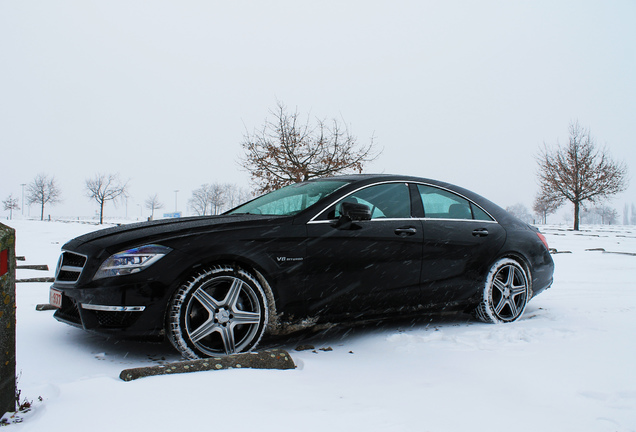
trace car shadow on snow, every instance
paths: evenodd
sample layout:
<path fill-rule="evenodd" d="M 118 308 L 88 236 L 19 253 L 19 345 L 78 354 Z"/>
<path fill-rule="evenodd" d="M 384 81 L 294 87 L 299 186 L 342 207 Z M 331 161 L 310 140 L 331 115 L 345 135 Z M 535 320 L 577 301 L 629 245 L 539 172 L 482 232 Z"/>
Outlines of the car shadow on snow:
<path fill-rule="evenodd" d="M 420 314 L 421 315 L 382 318 L 357 322 L 333 324 L 322 324 L 286 335 L 276 336 L 270 336 L 261 341 L 260 348 L 281 348 L 290 351 L 319 350 L 328 350 L 333 347 L 350 345 L 363 338 L 376 337 L 382 338 L 389 334 L 421 330 L 436 330 L 446 327 L 466 326 L 483 324 L 470 315 L 465 313 L 458 312 L 454 313 Z"/>
<path fill-rule="evenodd" d="M 398 333 L 414 331 L 437 331 L 453 327 L 483 326 L 486 331 L 493 325 L 482 323 L 469 314 L 458 312 L 459 313 L 428 314 L 377 319 L 358 322 L 331 324 L 322 324 L 283 335 L 267 335 L 261 341 L 256 350 L 275 349 L 284 349 L 291 353 L 307 350 L 315 350 L 330 351 L 334 347 L 351 346 L 363 338 L 381 338 Z M 66 333 L 67 343 L 84 352 L 93 356 L 98 361 L 108 361 L 135 366 L 163 365 L 185 360 L 166 340 L 155 341 L 131 340 L 93 334 L 77 329 Z M 520 321 L 535 319 L 543 314 L 543 308 L 529 306 Z"/>
<path fill-rule="evenodd" d="M 550 311 L 536 305 L 529 304 L 519 320 L 511 324 L 492 324 L 482 322 L 469 313 L 457 312 L 435 313 L 377 319 L 362 322 L 344 323 L 332 325 L 321 325 L 283 336 L 270 336 L 261 341 L 259 348 L 278 348 L 285 349 L 291 353 L 295 351 L 314 350 L 330 351 L 329 348 L 353 346 L 357 341 L 367 338 L 377 338 L 379 342 L 392 335 L 410 332 L 439 331 L 459 328 L 463 334 L 462 328 L 480 333 L 489 334 L 498 326 L 511 326 L 532 320 L 550 319 Z"/>

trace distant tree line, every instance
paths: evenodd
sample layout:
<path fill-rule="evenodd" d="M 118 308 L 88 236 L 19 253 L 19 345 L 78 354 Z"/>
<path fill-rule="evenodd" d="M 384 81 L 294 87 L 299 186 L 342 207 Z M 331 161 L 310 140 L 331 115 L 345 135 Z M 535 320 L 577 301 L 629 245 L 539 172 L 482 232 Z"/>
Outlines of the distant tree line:
<path fill-rule="evenodd" d="M 631 212 L 630 211 L 630 206 L 626 203 L 624 207 L 623 216 L 623 225 L 636 225 L 636 206 L 633 202 L 631 205 Z"/>
<path fill-rule="evenodd" d="M 188 203 L 190 210 L 197 215 L 215 215 L 234 207 L 252 198 L 252 193 L 246 189 L 230 183 L 216 183 L 212 184 L 205 184 L 193 191 Z M 109 202 L 116 204 L 129 197 L 129 181 L 121 181 L 119 174 L 105 174 L 101 173 L 85 180 L 85 186 L 86 196 L 97 203 L 99 207 L 99 223 L 103 224 L 105 205 Z M 36 176 L 26 187 L 26 201 L 28 205 L 37 204 L 39 208 L 40 220 L 44 220 L 45 208 L 60 203 L 62 199 L 62 193 L 54 177 L 41 173 Z M 155 211 L 164 207 L 157 194 L 153 194 L 145 200 L 145 206 L 151 213 L 149 220 L 154 219 Z M 20 210 L 19 199 L 11 194 L 2 201 L 5 210 L 10 212 L 10 216 L 12 220 L 14 210 Z"/>
<path fill-rule="evenodd" d="M 266 120 L 262 127 L 244 135 L 242 146 L 245 156 L 238 162 L 249 172 L 256 192 L 264 193 L 293 183 L 332 175 L 363 171 L 364 165 L 377 157 L 373 141 L 366 145 L 358 145 L 357 140 L 342 123 L 335 119 L 328 122 L 320 119 L 301 121 L 299 111 L 289 112 L 281 102 L 272 112 L 273 120 Z M 618 213 L 607 205 L 610 198 L 628 188 L 627 167 L 623 162 L 614 162 L 606 148 L 598 148 L 588 129 L 581 127 L 578 122 L 571 122 L 568 129 L 569 135 L 567 144 L 550 146 L 545 143 L 536 158 L 538 169 L 537 173 L 540 189 L 532 205 L 534 216 L 520 203 L 506 209 L 519 218 L 530 223 L 547 222 L 547 216 L 553 214 L 566 202 L 572 203 L 574 210 L 574 230 L 578 230 L 581 220 L 587 223 L 618 223 Z M 205 183 L 193 191 L 187 206 L 196 215 L 217 215 L 253 197 L 252 192 L 229 183 Z M 104 205 L 109 201 L 115 202 L 128 197 L 128 183 L 115 174 L 99 174 L 85 181 L 87 196 L 98 203 L 100 210 L 100 223 L 103 223 Z M 41 173 L 27 186 L 27 203 L 40 205 L 40 215 L 43 220 L 45 206 L 57 204 L 61 199 L 61 193 L 53 177 Z M 631 209 L 626 205 L 623 214 L 623 224 L 636 224 L 636 209 L 632 203 Z M 156 193 L 145 201 L 146 208 L 151 209 L 151 220 L 156 210 L 163 207 Z M 3 201 L 5 210 L 13 211 L 19 208 L 16 198 L 11 195 Z"/>
<path fill-rule="evenodd" d="M 217 215 L 238 205 L 249 200 L 253 196 L 251 192 L 246 189 L 238 187 L 237 185 L 226 183 L 215 183 L 211 184 L 203 184 L 192 192 L 192 196 L 188 201 L 189 208 L 196 214 L 200 216 L 211 215 Z"/>

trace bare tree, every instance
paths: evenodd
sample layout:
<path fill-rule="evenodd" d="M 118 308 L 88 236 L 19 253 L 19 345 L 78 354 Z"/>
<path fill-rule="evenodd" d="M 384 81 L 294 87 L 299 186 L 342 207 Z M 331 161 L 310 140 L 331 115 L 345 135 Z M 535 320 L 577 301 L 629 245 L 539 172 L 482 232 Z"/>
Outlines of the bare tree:
<path fill-rule="evenodd" d="M 154 212 L 156 209 L 160 209 L 164 207 L 164 204 L 159 201 L 157 193 L 152 196 L 149 196 L 146 200 L 145 202 L 146 208 L 151 210 L 151 213 L 150 220 L 154 220 Z"/>
<path fill-rule="evenodd" d="M 616 209 L 606 205 L 595 208 L 595 210 L 601 218 L 601 224 L 606 224 L 611 225 L 615 224 L 618 220 L 618 213 Z"/>
<path fill-rule="evenodd" d="M 234 184 L 224 184 L 225 189 L 226 205 L 226 209 L 231 209 L 250 200 L 254 195 L 246 188 L 240 187 Z"/>
<path fill-rule="evenodd" d="M 611 225 L 616 223 L 618 219 L 618 212 L 613 208 L 606 205 L 597 206 L 590 209 L 584 208 L 581 209 L 581 221 L 588 224 L 592 224 Z"/>
<path fill-rule="evenodd" d="M 562 206 L 564 199 L 562 196 L 549 196 L 542 193 L 538 193 L 535 198 L 532 209 L 539 216 L 540 216 L 543 224 L 547 224 L 547 216 L 554 213 Z"/>
<path fill-rule="evenodd" d="M 42 174 L 38 174 L 32 182 L 27 185 L 27 201 L 28 205 L 36 203 L 40 205 L 41 211 L 41 220 L 44 220 L 44 209 L 46 204 L 53 205 L 61 201 L 61 191 L 57 186 L 54 177 L 48 177 L 48 175 Z"/>
<path fill-rule="evenodd" d="M 538 175 L 541 188 L 541 194 L 548 196 L 560 196 L 574 204 L 574 230 L 579 230 L 579 215 L 581 205 L 588 201 L 592 203 L 599 203 L 627 188 L 627 166 L 623 163 L 614 162 L 606 149 L 597 149 L 596 145 L 588 130 L 581 127 L 577 121 L 569 125 L 569 143 L 563 147 L 557 144 L 556 149 L 551 149 L 546 145 L 537 157 L 539 168 Z"/>
<path fill-rule="evenodd" d="M 100 224 L 103 224 L 103 218 L 104 206 L 107 201 L 111 201 L 116 202 L 116 199 L 125 198 L 127 194 L 127 182 L 122 183 L 119 178 L 119 174 L 97 174 L 95 177 L 86 179 L 85 183 L 87 191 L 87 195 L 90 199 L 94 199 L 100 206 Z"/>
<path fill-rule="evenodd" d="M 199 188 L 193 191 L 192 196 L 189 200 L 188 203 L 190 207 L 197 215 L 204 216 L 209 214 L 212 215 L 216 215 L 220 213 L 226 202 L 226 191 L 227 185 L 216 183 L 212 184 L 204 184 Z"/>
<path fill-rule="evenodd" d="M 226 202 L 226 189 L 227 185 L 217 183 L 211 184 L 210 194 L 211 214 L 216 215 L 221 213 L 224 206 Z"/>
<path fill-rule="evenodd" d="M 308 118 L 306 122 L 301 121 L 298 110 L 290 114 L 282 103 L 278 103 L 276 110 L 272 110 L 273 120 L 266 120 L 261 130 L 245 134 L 242 144 L 245 155 L 240 161 L 241 166 L 250 173 L 251 179 L 260 193 L 272 191 L 286 185 L 314 178 L 349 172 L 362 172 L 364 164 L 376 158 L 373 140 L 367 146 L 358 146 L 356 137 L 352 136 L 346 126 L 342 126 L 338 120 L 334 119 L 329 122 L 317 119 L 315 124 L 311 125 Z"/>
<path fill-rule="evenodd" d="M 11 193 L 3 202 L 4 208 L 4 210 L 9 210 L 10 212 L 10 221 L 12 218 L 12 214 L 13 210 L 20 210 L 20 209 L 17 196 L 16 198 L 14 198 Z"/>
<path fill-rule="evenodd" d="M 209 184 L 203 184 L 200 188 L 196 189 L 192 193 L 192 197 L 188 200 L 188 204 L 191 209 L 199 216 L 203 216 L 207 215 L 208 209 L 210 205 L 210 194 L 209 190 L 210 186 Z"/>
<path fill-rule="evenodd" d="M 514 205 L 506 207 L 506 211 L 517 218 L 527 223 L 533 223 L 533 217 L 525 206 L 525 205 L 519 203 Z"/>

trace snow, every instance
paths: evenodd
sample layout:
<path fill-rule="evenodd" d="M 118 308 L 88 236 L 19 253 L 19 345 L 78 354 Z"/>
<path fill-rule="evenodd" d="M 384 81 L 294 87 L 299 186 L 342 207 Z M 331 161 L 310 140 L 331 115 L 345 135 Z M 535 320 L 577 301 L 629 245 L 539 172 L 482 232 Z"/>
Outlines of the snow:
<path fill-rule="evenodd" d="M 144 378 L 127 383 L 117 378 L 123 369 L 176 361 L 181 358 L 167 345 L 106 339 L 54 321 L 51 311 L 37 312 L 35 305 L 48 302 L 48 283 L 17 284 L 17 366 L 21 395 L 34 402 L 32 411 L 19 415 L 21 422 L 10 425 L 8 431 L 129 430 L 177 431 L 204 427 L 217 430 L 388 431 L 467 431 L 507 430 L 524 431 L 636 431 L 636 374 L 634 370 L 636 322 L 636 256 L 585 250 L 602 248 L 610 252 L 636 253 L 636 227 L 585 227 L 579 234 L 558 226 L 541 227 L 552 249 L 572 252 L 553 255 L 556 265 L 554 286 L 531 301 L 522 319 L 512 324 L 493 325 L 478 323 L 466 315 L 426 317 L 298 336 L 275 344 L 289 351 L 299 368 L 289 371 L 236 369 Z M 72 237 L 99 228 L 88 224 L 18 220 L 2 222 L 17 229 L 17 254 L 26 256 L 26 264 L 49 264 L 49 273 L 18 270 L 18 278 L 52 276 L 62 244 Z M 317 350 L 294 351 L 299 344 L 314 344 Z"/>

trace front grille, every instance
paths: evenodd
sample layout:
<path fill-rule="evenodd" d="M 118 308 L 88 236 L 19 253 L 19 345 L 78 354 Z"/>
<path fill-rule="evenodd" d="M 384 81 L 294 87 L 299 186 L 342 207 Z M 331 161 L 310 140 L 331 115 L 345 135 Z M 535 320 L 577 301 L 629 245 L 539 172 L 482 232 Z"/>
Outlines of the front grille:
<path fill-rule="evenodd" d="M 79 278 L 87 259 L 86 256 L 66 251 L 63 251 L 58 263 L 55 282 L 64 283 L 75 283 Z"/>
<path fill-rule="evenodd" d="M 137 319 L 139 317 L 139 313 L 133 312 L 115 312 L 97 311 L 96 314 L 98 322 L 101 327 L 112 328 L 123 328 L 128 327 L 134 323 Z"/>

